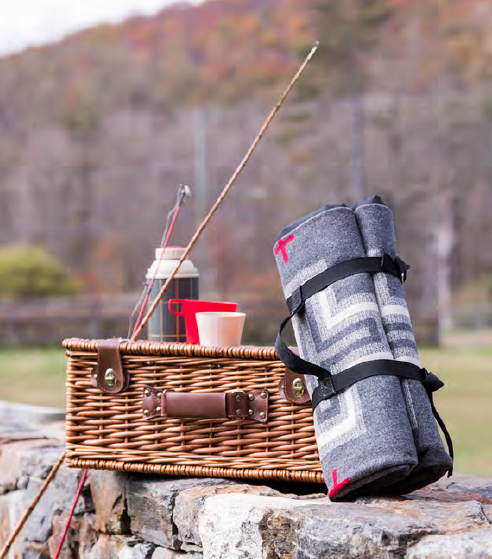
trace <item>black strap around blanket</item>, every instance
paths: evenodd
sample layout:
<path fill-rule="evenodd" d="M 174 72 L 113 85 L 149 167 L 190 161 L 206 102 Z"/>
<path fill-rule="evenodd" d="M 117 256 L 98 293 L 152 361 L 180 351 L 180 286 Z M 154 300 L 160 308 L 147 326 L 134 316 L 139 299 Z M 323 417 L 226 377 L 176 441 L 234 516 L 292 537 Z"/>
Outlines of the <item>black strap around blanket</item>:
<path fill-rule="evenodd" d="M 275 349 L 279 357 L 287 368 L 297 373 L 316 376 L 320 382 L 313 392 L 312 397 L 313 412 L 319 403 L 332 397 L 353 384 L 362 380 L 373 376 L 390 375 L 422 381 L 430 400 L 433 413 L 445 437 L 451 458 L 454 457 L 452 440 L 434 405 L 432 394 L 444 385 L 436 375 L 411 363 L 389 360 L 375 360 L 358 364 L 334 375 L 328 370 L 313 363 L 306 361 L 291 351 L 282 340 L 281 334 L 287 324 L 294 315 L 303 311 L 305 306 L 305 301 L 313 295 L 339 280 L 358 273 L 389 273 L 399 278 L 402 282 L 406 281 L 406 273 L 410 267 L 402 259 L 385 254 L 381 257 L 368 257 L 352 259 L 336 265 L 315 276 L 302 285 L 286 300 L 291 313 L 281 324 L 275 344 Z"/>
<path fill-rule="evenodd" d="M 357 258 L 342 262 L 329 268 L 307 281 L 296 290 L 292 294 L 287 300 L 287 304 L 292 314 L 302 307 L 307 299 L 337 281 L 358 273 L 388 273 L 397 277 L 404 283 L 410 266 L 398 257 L 394 258 L 384 253 L 382 257 L 367 257 Z"/>

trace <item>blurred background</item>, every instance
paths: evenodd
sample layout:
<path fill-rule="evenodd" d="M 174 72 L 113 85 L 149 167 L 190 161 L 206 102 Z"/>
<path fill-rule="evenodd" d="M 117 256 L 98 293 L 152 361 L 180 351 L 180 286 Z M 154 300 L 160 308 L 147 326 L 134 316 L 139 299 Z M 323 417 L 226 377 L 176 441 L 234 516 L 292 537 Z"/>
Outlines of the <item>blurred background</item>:
<path fill-rule="evenodd" d="M 455 439 L 458 471 L 492 476 L 492 6 L 488 0 L 219 0 L 177 4 L 164 0 L 103 0 L 73 3 L 65 0 L 0 0 L 0 385 L 0 399 L 63 407 L 65 354 L 60 345 L 62 338 L 126 336 L 129 318 L 181 183 L 189 184 L 194 196 L 181 211 L 171 244 L 186 244 L 243 156 L 264 119 L 316 39 L 321 40 L 320 50 L 190 257 L 200 271 L 201 297 L 237 301 L 247 314 L 245 343 L 271 345 L 286 308 L 272 253 L 275 236 L 285 225 L 326 203 L 348 203 L 378 192 L 394 211 L 400 255 L 413 266 L 406 291 L 425 366 L 444 379 L 448 387 L 436 396 L 438 407 Z"/>

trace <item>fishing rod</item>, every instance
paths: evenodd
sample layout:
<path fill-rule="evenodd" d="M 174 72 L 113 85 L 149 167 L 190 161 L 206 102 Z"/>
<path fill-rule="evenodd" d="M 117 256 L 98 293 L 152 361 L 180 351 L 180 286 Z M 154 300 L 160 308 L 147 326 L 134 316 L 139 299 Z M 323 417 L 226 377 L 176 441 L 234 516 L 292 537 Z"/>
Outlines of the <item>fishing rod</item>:
<path fill-rule="evenodd" d="M 174 226 L 182 205 L 186 199 L 192 196 L 190 188 L 186 185 L 180 185 L 177 196 L 177 201 L 174 207 L 168 214 L 164 231 L 160 245 L 161 251 L 159 260 L 155 268 L 153 277 L 150 282 L 146 280 L 141 294 L 131 315 L 128 334 L 129 339 L 139 326 L 142 319 L 143 313 L 149 299 L 157 274 L 158 270 L 171 236 Z M 135 315 L 140 312 L 134 326 L 132 325 Z"/>
<path fill-rule="evenodd" d="M 138 327 L 134 331 L 131 337 L 131 341 L 135 341 L 142 332 L 148 321 L 162 299 L 189 253 L 208 224 L 216 211 L 248 162 L 267 129 L 290 92 L 308 65 L 318 48 L 319 42 L 317 41 L 299 68 L 296 74 L 288 85 L 277 103 L 268 116 L 247 152 L 224 188 L 222 192 L 193 236 L 185 250 L 172 274 L 169 276 Z"/>

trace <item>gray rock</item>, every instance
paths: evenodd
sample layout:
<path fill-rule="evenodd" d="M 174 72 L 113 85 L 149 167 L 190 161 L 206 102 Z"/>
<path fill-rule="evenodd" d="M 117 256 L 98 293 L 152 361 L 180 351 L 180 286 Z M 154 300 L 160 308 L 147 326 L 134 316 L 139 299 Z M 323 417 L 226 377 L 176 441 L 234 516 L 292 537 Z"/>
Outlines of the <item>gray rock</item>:
<path fill-rule="evenodd" d="M 92 499 L 94 503 L 96 514 L 95 528 L 99 531 L 106 533 L 117 534 L 122 534 L 129 533 L 130 521 L 127 511 L 126 498 L 126 485 L 128 481 L 128 475 L 123 473 L 104 471 L 91 471 L 89 475 L 89 481 Z"/>
<path fill-rule="evenodd" d="M 22 559 L 51 559 L 52 557 L 47 546 L 45 544 L 41 544 L 34 542 L 32 543 L 27 543 L 22 552 Z"/>
<path fill-rule="evenodd" d="M 462 502 L 472 500 L 478 501 L 485 505 L 492 505 L 492 479 L 488 478 L 479 478 L 475 476 L 460 474 L 455 474 L 450 478 L 443 478 L 437 482 L 421 490 L 416 491 L 408 495 L 408 498 L 416 500 L 428 500 L 446 502 Z"/>
<path fill-rule="evenodd" d="M 492 480 L 457 474 L 405 497 L 390 499 L 365 498 L 353 503 L 332 503 L 323 495 L 284 495 L 270 488 L 221 479 L 177 479 L 154 476 L 137 476 L 108 472 L 91 472 L 75 511 L 61 559 L 259 559 L 322 559 L 326 558 L 409 559 L 492 559 L 492 527 L 487 517 L 492 518 Z M 11 424 L 0 426 L 0 546 L 4 543 L 39 489 L 44 479 L 63 450 L 57 440 L 40 439 L 38 428 Z M 62 467 L 13 546 L 11 556 L 26 559 L 49 559 L 57 546 L 75 495 L 82 471 Z"/>
<path fill-rule="evenodd" d="M 88 556 L 88 559 L 118 559 L 118 553 L 121 548 L 123 543 L 120 539 L 112 538 L 108 535 L 101 535 L 91 550 Z"/>
<path fill-rule="evenodd" d="M 77 469 L 71 469 L 62 465 L 40 501 L 29 518 L 26 523 L 26 531 L 31 534 L 31 541 L 44 542 L 48 538 L 52 531 L 53 517 L 70 511 L 79 486 L 82 471 Z M 74 511 L 74 515 L 81 515 L 86 512 L 92 512 L 92 502 L 88 490 L 84 490 L 81 495 Z M 27 490 L 29 504 L 34 498 L 38 492 L 43 482 L 42 480 L 31 478 Z"/>
<path fill-rule="evenodd" d="M 82 523 L 82 518 L 74 516 L 71 520 L 70 525 L 68 529 L 61 549 L 60 556 L 61 559 L 70 559 L 78 549 L 79 545 L 79 535 Z M 55 515 L 52 521 L 52 533 L 48 540 L 50 556 L 54 556 L 60 543 L 68 518 L 68 512 L 63 512 L 63 513 Z M 30 538 L 40 541 L 43 536 L 40 536 L 41 532 L 30 534 Z M 46 533 L 46 537 L 50 536 Z"/>
<path fill-rule="evenodd" d="M 20 478 L 33 476 L 43 469 L 46 473 L 45 477 L 64 450 L 59 441 L 51 439 L 36 439 L 34 440 L 25 440 L 8 444 L 1 447 L 0 454 L 0 494 L 9 491 L 15 490 L 17 483 Z"/>
<path fill-rule="evenodd" d="M 181 551 L 189 553 L 198 553 L 202 554 L 204 549 L 200 546 L 183 542 L 182 541 L 181 550 Z"/>
<path fill-rule="evenodd" d="M 78 553 L 80 559 L 88 559 L 92 549 L 97 542 L 99 535 L 95 528 L 96 518 L 94 514 L 85 514 L 82 520 L 79 535 L 79 540 Z"/>
<path fill-rule="evenodd" d="M 128 513 L 131 519 L 131 532 L 154 544 L 172 549 L 179 550 L 181 543 L 178 537 L 178 531 L 173 521 L 173 513 L 176 496 L 182 491 L 196 487 L 201 487 L 229 483 L 222 479 L 202 478 L 203 479 L 189 478 L 179 479 L 148 476 L 136 476 L 131 478 L 127 485 L 127 493 Z"/>
<path fill-rule="evenodd" d="M 0 496 L 0 549 L 6 542 L 29 505 L 30 501 L 26 490 L 18 490 Z M 10 554 L 14 557 L 22 557 L 22 552 L 25 547 L 27 539 L 26 536 L 26 529 L 24 528 L 13 543 Z"/>
<path fill-rule="evenodd" d="M 402 557 L 408 545 L 427 534 L 464 530 L 488 524 L 479 503 L 473 502 L 460 504 L 446 503 L 434 504 L 426 508 L 407 502 L 399 503 L 389 502 L 387 507 L 380 503 L 370 507 L 353 504 L 335 504 L 329 507 L 317 505 L 297 509 L 292 513 L 275 512 L 269 519 L 269 531 L 274 533 L 274 549 L 278 549 L 277 540 L 278 525 L 283 526 L 287 521 L 291 527 L 295 522 L 295 529 L 292 533 L 294 557 L 328 557 L 333 556 L 339 558 L 368 557 Z"/>
<path fill-rule="evenodd" d="M 199 553 L 190 553 L 178 551 L 167 549 L 161 547 L 157 547 L 154 552 L 151 559 L 203 559 L 203 554 Z"/>
<path fill-rule="evenodd" d="M 88 556 L 88 559 L 150 559 L 155 546 L 149 543 L 141 542 L 136 539 L 132 538 L 117 536 L 111 536 L 102 534 Z"/>
<path fill-rule="evenodd" d="M 458 532 L 489 525 L 480 503 L 473 501 L 465 503 L 423 503 L 411 501 L 380 500 L 371 506 L 351 503 L 337 504 L 317 499 L 310 502 L 274 497 L 257 497 L 250 495 L 230 495 L 212 497 L 206 500 L 200 516 L 199 531 L 205 559 L 228 559 L 232 557 L 239 559 L 279 557 L 293 558 L 322 557 L 352 558 L 359 557 L 402 557 L 408 545 L 428 534 Z"/>
<path fill-rule="evenodd" d="M 29 481 L 29 477 L 27 475 L 25 476 L 21 476 L 17 481 L 16 485 L 16 489 L 26 489 L 28 485 Z"/>
<path fill-rule="evenodd" d="M 287 498 L 277 497 L 266 497 L 250 495 L 224 494 L 209 498 L 205 502 L 199 517 L 199 533 L 204 552 L 204 559 L 260 559 L 274 557 L 273 534 L 268 530 L 267 521 L 277 510 L 286 512 L 297 507 L 306 507 L 310 501 L 299 501 Z M 289 526 L 290 521 L 286 520 L 284 525 L 288 533 L 292 532 Z M 326 505 L 329 506 L 329 500 L 325 499 Z M 312 503 L 321 501 L 317 499 Z"/>
<path fill-rule="evenodd" d="M 134 546 L 123 545 L 120 549 L 118 553 L 118 559 L 149 559 L 155 546 L 151 544 L 147 543 L 140 543 Z"/>
<path fill-rule="evenodd" d="M 262 496 L 283 496 L 281 493 L 266 486 L 256 486 L 227 482 L 222 485 L 193 487 L 180 492 L 176 498 L 173 516 L 174 522 L 178 530 L 178 537 L 180 541 L 197 545 L 202 545 L 198 531 L 198 522 L 199 514 L 206 500 L 211 497 L 218 495 L 229 494 L 250 494 Z"/>
<path fill-rule="evenodd" d="M 30 405 L 0 400 L 0 423 L 5 424 L 12 423 L 12 418 L 15 418 L 15 423 L 22 425 L 26 425 L 30 427 L 41 425 L 58 421 L 63 421 L 66 416 L 65 410 L 57 408 Z"/>
<path fill-rule="evenodd" d="M 406 556 L 407 559 L 492 559 L 492 529 L 485 529 L 470 531 L 465 533 L 452 535 L 439 535 L 423 537 L 415 546 L 411 547 Z"/>

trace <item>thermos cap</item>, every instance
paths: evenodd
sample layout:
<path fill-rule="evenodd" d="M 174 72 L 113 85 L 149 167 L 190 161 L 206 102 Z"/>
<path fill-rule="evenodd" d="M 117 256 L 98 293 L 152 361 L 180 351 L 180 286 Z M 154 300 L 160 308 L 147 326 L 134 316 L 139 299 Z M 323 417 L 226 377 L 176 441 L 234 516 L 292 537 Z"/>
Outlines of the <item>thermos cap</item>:
<path fill-rule="evenodd" d="M 160 248 L 155 248 L 155 256 L 156 260 L 161 259 L 161 255 L 163 251 L 162 260 L 179 260 L 182 256 L 185 251 L 185 247 L 167 247 L 166 249 Z"/>
<path fill-rule="evenodd" d="M 147 279 L 153 278 L 156 267 L 158 267 L 156 279 L 163 279 L 169 277 L 173 272 L 178 262 L 184 253 L 186 248 L 180 247 L 167 247 L 166 249 L 158 248 L 155 249 L 155 260 L 152 264 L 147 273 Z M 182 264 L 177 274 L 176 278 L 191 278 L 199 276 L 197 269 L 189 259 L 186 259 Z M 164 249 L 164 254 L 160 257 Z"/>

